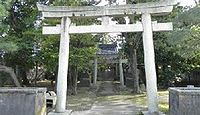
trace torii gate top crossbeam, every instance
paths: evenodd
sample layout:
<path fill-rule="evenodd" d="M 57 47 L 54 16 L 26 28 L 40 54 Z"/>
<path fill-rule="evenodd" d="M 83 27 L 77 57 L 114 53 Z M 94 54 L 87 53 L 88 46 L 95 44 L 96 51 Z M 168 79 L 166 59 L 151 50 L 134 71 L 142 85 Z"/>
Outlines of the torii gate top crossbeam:
<path fill-rule="evenodd" d="M 119 5 L 115 6 L 74 6 L 51 6 L 39 5 L 38 3 L 38 7 L 39 11 L 42 11 L 44 17 L 85 17 L 94 17 L 111 16 L 128 15 L 137 14 L 148 13 L 153 14 L 164 15 L 172 11 L 174 5 L 177 4 L 176 0 L 163 0 L 159 2 L 140 3 L 138 4 Z"/>

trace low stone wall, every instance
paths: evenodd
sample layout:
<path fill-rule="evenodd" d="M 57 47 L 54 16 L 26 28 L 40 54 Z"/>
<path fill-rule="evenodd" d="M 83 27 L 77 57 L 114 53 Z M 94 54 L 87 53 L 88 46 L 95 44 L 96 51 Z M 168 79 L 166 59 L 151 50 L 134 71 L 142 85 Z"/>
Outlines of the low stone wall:
<path fill-rule="evenodd" d="M 46 115 L 46 88 L 0 88 L 0 115 Z"/>
<path fill-rule="evenodd" d="M 180 88 L 169 88 L 169 103 L 170 115 L 199 115 L 200 113 L 200 88 L 195 87 L 191 88 L 187 87 L 183 88 L 179 87 Z"/>

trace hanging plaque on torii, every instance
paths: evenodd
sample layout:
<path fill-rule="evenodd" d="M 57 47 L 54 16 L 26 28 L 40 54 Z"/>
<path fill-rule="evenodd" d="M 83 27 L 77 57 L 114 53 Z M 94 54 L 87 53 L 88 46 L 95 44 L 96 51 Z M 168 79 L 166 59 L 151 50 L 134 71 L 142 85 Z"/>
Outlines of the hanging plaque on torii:
<path fill-rule="evenodd" d="M 173 10 L 173 6 L 177 4 L 176 0 L 164 0 L 157 2 L 142 3 L 136 4 L 121 5 L 113 6 L 54 6 L 50 6 L 38 5 L 38 9 L 43 13 L 43 17 L 50 18 L 61 18 L 61 24 L 56 26 L 43 26 L 43 34 L 59 34 L 61 35 L 59 55 L 59 65 L 57 85 L 57 99 L 56 108 L 55 112 L 65 112 L 67 85 L 68 60 L 69 56 L 69 41 L 70 37 L 69 34 L 74 34 L 95 33 L 107 33 L 130 32 L 143 32 L 144 61 L 145 65 L 146 82 L 147 86 L 148 110 L 149 113 L 159 113 L 158 106 L 157 84 L 157 80 L 155 66 L 155 58 L 153 42 L 153 31 L 157 32 L 158 31 L 170 31 L 174 29 L 171 22 L 166 23 L 162 23 L 152 22 L 151 15 L 157 16 L 170 14 L 169 13 Z M 85 25 L 77 26 L 71 25 L 70 18 L 98 17 L 119 16 L 129 16 L 131 15 L 141 15 L 141 21 L 134 24 L 102 25 Z"/>

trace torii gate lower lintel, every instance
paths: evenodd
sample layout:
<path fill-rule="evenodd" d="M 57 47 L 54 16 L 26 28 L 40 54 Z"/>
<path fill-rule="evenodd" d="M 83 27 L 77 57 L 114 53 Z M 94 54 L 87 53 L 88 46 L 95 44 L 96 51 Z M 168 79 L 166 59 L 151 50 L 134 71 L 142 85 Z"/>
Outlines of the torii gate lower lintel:
<path fill-rule="evenodd" d="M 173 7 L 177 2 L 174 0 L 170 1 L 166 0 L 161 2 L 141 3 L 134 5 L 112 6 L 105 6 L 99 7 L 89 6 L 75 7 L 53 6 L 46 6 L 38 5 L 39 11 L 42 11 L 44 17 L 62 17 L 61 25 L 56 26 L 52 27 L 43 27 L 43 34 L 61 34 L 60 46 L 59 57 L 59 65 L 57 85 L 57 99 L 56 108 L 55 112 L 61 113 L 66 111 L 65 108 L 66 103 L 67 81 L 68 64 L 69 50 L 69 34 L 92 33 L 106 33 L 129 32 L 143 32 L 143 37 L 144 57 L 147 89 L 148 107 L 148 113 L 159 113 L 158 106 L 157 81 L 155 65 L 155 58 L 153 42 L 153 31 L 168 31 L 172 30 L 172 23 L 159 23 L 151 21 L 151 15 L 154 14 L 159 15 L 163 15 L 172 11 Z M 83 16 L 92 17 L 100 17 L 118 15 L 128 15 L 142 14 L 142 22 L 134 24 L 122 25 L 124 24 L 118 25 L 103 25 L 81 26 L 72 26 L 70 21 L 70 17 L 85 17 Z"/>

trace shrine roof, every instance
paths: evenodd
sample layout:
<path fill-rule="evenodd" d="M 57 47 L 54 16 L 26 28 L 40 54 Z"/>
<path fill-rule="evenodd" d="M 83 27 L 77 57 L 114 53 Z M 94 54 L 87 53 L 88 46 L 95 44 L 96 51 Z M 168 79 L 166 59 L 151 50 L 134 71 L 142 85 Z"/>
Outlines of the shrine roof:
<path fill-rule="evenodd" d="M 98 47 L 100 49 L 98 53 L 97 51 L 97 55 L 106 55 L 108 56 L 111 55 L 109 56 L 114 55 L 118 55 L 117 44 L 99 44 Z"/>

